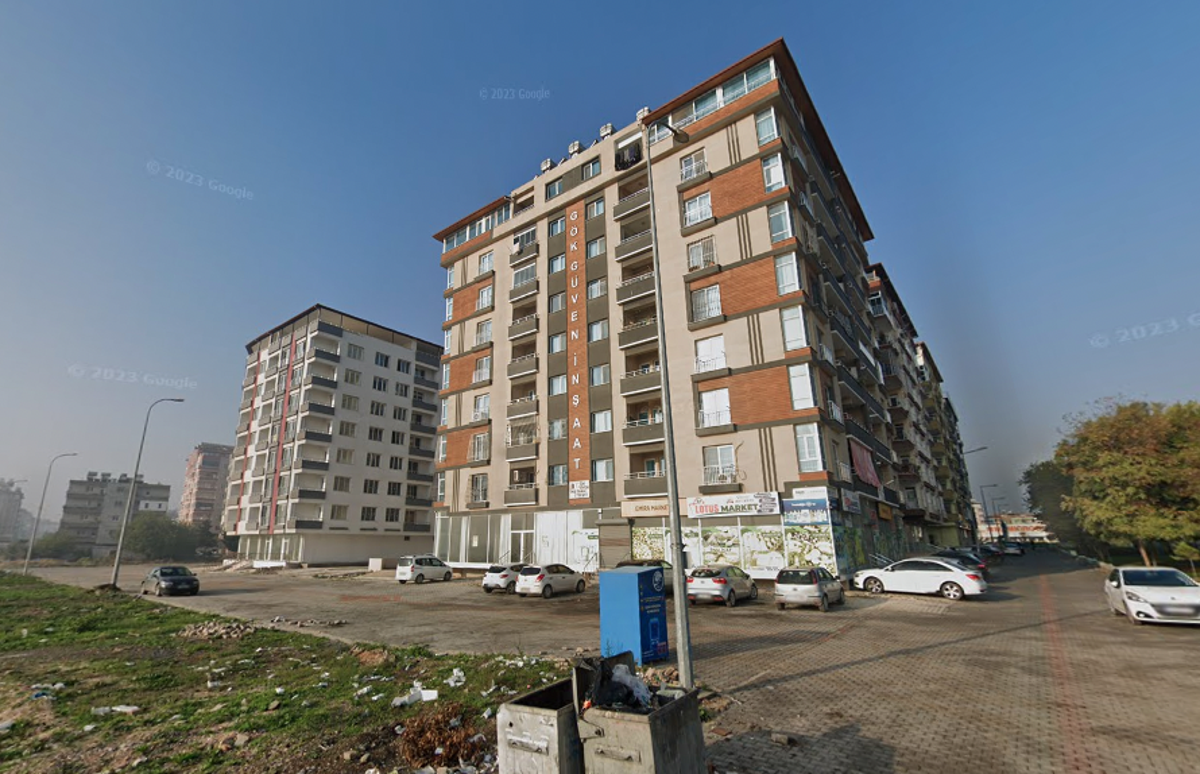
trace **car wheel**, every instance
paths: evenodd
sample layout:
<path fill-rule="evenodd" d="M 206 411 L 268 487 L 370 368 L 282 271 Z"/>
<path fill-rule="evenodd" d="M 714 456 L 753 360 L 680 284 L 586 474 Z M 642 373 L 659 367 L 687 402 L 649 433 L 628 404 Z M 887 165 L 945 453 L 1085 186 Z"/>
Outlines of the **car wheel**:
<path fill-rule="evenodd" d="M 1126 609 L 1126 616 L 1130 623 L 1136 626 L 1140 626 L 1144 623 L 1142 619 L 1137 618 L 1127 606 Z"/>
<path fill-rule="evenodd" d="M 693 598 L 689 597 L 689 605 L 694 606 L 696 605 L 696 601 L 695 598 Z"/>
<path fill-rule="evenodd" d="M 736 593 L 733 591 L 731 589 L 729 594 L 725 600 L 726 605 L 731 608 L 736 606 L 737 601 Z"/>
<path fill-rule="evenodd" d="M 425 580 L 423 575 L 422 574 L 418 574 L 414 579 L 415 583 L 420 584 L 424 583 Z"/>
<path fill-rule="evenodd" d="M 785 610 L 786 606 L 786 604 L 781 602 L 782 603 L 776 603 L 776 605 L 777 609 L 781 611 Z"/>
<path fill-rule="evenodd" d="M 524 598 L 528 595 L 524 593 L 520 593 L 519 596 L 522 598 Z"/>
<path fill-rule="evenodd" d="M 154 592 L 155 596 L 159 597 L 163 597 L 163 591 L 160 585 L 156 583 L 154 587 Z"/>
<path fill-rule="evenodd" d="M 553 593 L 553 592 L 551 587 L 547 585 L 543 589 L 542 594 L 543 598 L 550 599 Z"/>
<path fill-rule="evenodd" d="M 839 596 L 837 604 L 839 605 L 843 605 L 846 603 L 846 599 L 844 589 L 839 590 Z"/>
<path fill-rule="evenodd" d="M 509 594 L 514 594 L 516 589 L 515 581 L 510 581 L 506 587 L 506 592 Z"/>
<path fill-rule="evenodd" d="M 406 580 L 399 580 L 398 582 L 403 585 L 404 584 L 408 583 L 407 582 Z"/>
<path fill-rule="evenodd" d="M 1123 611 L 1119 609 L 1114 607 L 1110 604 L 1110 611 L 1113 615 L 1117 616 L 1126 615 Z"/>
<path fill-rule="evenodd" d="M 758 597 L 758 590 L 756 584 L 751 584 L 750 599 L 755 601 Z"/>
<path fill-rule="evenodd" d="M 863 588 L 870 593 L 875 594 L 880 594 L 884 592 L 884 587 L 882 583 L 878 578 L 870 577 L 864 581 Z"/>
<path fill-rule="evenodd" d="M 962 587 L 952 582 L 948 582 L 941 585 L 940 592 L 943 597 L 950 600 L 959 600 L 963 598 L 964 594 Z"/>
<path fill-rule="evenodd" d="M 484 586 L 484 591 L 489 594 L 493 592 L 493 588 L 489 586 Z"/>
<path fill-rule="evenodd" d="M 451 571 L 447 571 L 442 580 L 447 582 L 451 581 L 453 576 Z"/>
<path fill-rule="evenodd" d="M 584 581 L 580 580 L 577 584 L 575 590 L 577 594 L 582 594 L 585 589 L 585 585 Z"/>
<path fill-rule="evenodd" d="M 826 595 L 822 595 L 819 601 L 819 610 L 823 613 L 829 612 L 829 606 L 828 599 Z"/>
<path fill-rule="evenodd" d="M 199 589 L 197 589 L 190 592 L 191 597 L 192 596 L 194 596 L 198 595 L 199 591 Z"/>

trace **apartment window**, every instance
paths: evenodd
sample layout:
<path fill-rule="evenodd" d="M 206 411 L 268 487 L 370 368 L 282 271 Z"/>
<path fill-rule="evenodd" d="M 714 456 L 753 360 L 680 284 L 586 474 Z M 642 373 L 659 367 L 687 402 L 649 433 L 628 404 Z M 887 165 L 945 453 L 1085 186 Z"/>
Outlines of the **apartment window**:
<path fill-rule="evenodd" d="M 549 395 L 556 395 L 565 394 L 567 390 L 567 378 L 565 374 L 561 375 L 551 376 L 549 380 Z"/>
<path fill-rule="evenodd" d="M 545 198 L 548 200 L 560 195 L 564 190 L 562 177 L 547 184 L 545 188 Z"/>
<path fill-rule="evenodd" d="M 485 394 L 475 396 L 474 401 L 473 413 L 472 417 L 473 421 L 482 421 L 490 418 L 490 395 Z"/>
<path fill-rule="evenodd" d="M 477 323 L 475 333 L 475 346 L 482 346 L 492 341 L 492 320 L 486 320 Z"/>
<path fill-rule="evenodd" d="M 695 344 L 696 357 L 695 362 L 695 372 L 700 373 L 726 367 L 726 356 L 724 338 L 722 334 L 697 340 Z"/>
<path fill-rule="evenodd" d="M 603 215 L 605 211 L 605 206 L 603 197 L 588 203 L 586 207 L 586 218 L 589 219 Z"/>
<path fill-rule="evenodd" d="M 606 247 L 605 237 L 602 236 L 586 243 L 587 258 L 593 258 L 604 254 Z"/>
<path fill-rule="evenodd" d="M 376 518 L 376 508 L 372 506 L 362 506 L 360 515 L 361 521 L 368 522 L 373 522 Z"/>
<path fill-rule="evenodd" d="M 699 417 L 699 427 L 711 427 L 732 424 L 728 387 L 700 392 L 701 406 Z"/>
<path fill-rule="evenodd" d="M 439 415 L 439 424 L 444 426 L 448 424 L 449 410 L 449 401 L 444 398 L 440 400 Z"/>
<path fill-rule="evenodd" d="M 484 502 L 488 501 L 488 496 L 489 476 L 486 474 L 473 474 L 470 479 L 470 496 L 471 502 Z"/>
<path fill-rule="evenodd" d="M 409 374 L 411 370 L 411 362 L 406 360 L 398 359 L 397 362 L 397 369 L 399 373 Z"/>
<path fill-rule="evenodd" d="M 733 483 L 737 481 L 737 469 L 734 445 L 720 445 L 704 447 L 702 451 L 703 461 L 703 483 L 710 486 Z"/>
<path fill-rule="evenodd" d="M 775 274 L 778 295 L 784 295 L 801 290 L 799 267 L 795 252 L 775 257 Z"/>
<path fill-rule="evenodd" d="M 685 226 L 691 226 L 701 222 L 712 217 L 710 193 L 707 192 L 687 200 L 684 203 Z"/>
<path fill-rule="evenodd" d="M 567 430 L 567 421 L 565 418 L 551 419 L 548 426 L 548 440 L 561 440 L 566 438 Z"/>
<path fill-rule="evenodd" d="M 358 360 L 362 360 L 364 355 L 364 350 L 361 346 L 353 344 L 347 344 L 347 351 L 346 353 L 348 358 Z"/>
<path fill-rule="evenodd" d="M 610 457 L 609 459 L 593 460 L 591 464 L 592 472 L 592 481 L 599 482 L 613 481 L 615 476 L 613 461 Z"/>
<path fill-rule="evenodd" d="M 808 365 L 801 365 L 789 366 L 788 371 L 792 400 L 793 409 L 797 410 L 815 407 L 812 383 Z"/>
<path fill-rule="evenodd" d="M 589 382 L 590 386 L 600 386 L 610 383 L 611 379 L 611 367 L 609 363 L 589 367 Z"/>
<path fill-rule="evenodd" d="M 383 442 L 383 429 L 378 427 L 369 427 L 368 440 L 376 442 Z"/>
<path fill-rule="evenodd" d="M 768 217 L 772 243 L 777 242 L 790 238 L 794 235 L 791 212 L 787 201 L 771 205 L 768 209 Z"/>
<path fill-rule="evenodd" d="M 488 285 L 479 291 L 476 308 L 477 311 L 493 306 L 494 300 L 494 290 L 492 285 Z"/>
<path fill-rule="evenodd" d="M 409 385 L 398 382 L 396 382 L 394 391 L 396 396 L 401 397 L 408 397 L 409 393 Z"/>
<path fill-rule="evenodd" d="M 446 288 L 453 288 L 455 284 L 455 267 L 452 266 L 446 270 L 446 274 L 447 278 Z"/>
<path fill-rule="evenodd" d="M 693 271 L 709 267 L 716 263 L 714 242 L 711 236 L 691 243 L 687 246 L 688 256 L 688 271 Z"/>
<path fill-rule="evenodd" d="M 707 171 L 706 154 L 705 149 L 700 149 L 681 159 L 680 163 L 681 169 L 681 181 L 687 181 Z"/>
<path fill-rule="evenodd" d="M 478 270 L 477 275 L 481 275 L 493 270 L 494 264 L 493 253 L 489 251 L 478 258 Z"/>
<path fill-rule="evenodd" d="M 381 455 L 377 453 L 368 453 L 366 459 L 366 466 L 376 468 L 380 467 L 381 459 Z"/>
<path fill-rule="evenodd" d="M 403 458 L 398 456 L 390 456 L 389 461 L 389 469 L 394 470 L 401 470 L 403 465 Z"/>
<path fill-rule="evenodd" d="M 404 407 L 397 406 L 393 408 L 393 419 L 397 421 L 403 421 L 407 420 L 407 409 Z"/>
<path fill-rule="evenodd" d="M 549 259 L 548 266 L 548 273 L 552 274 L 564 271 L 565 269 L 565 254 L 560 254 Z"/>
<path fill-rule="evenodd" d="M 756 114 L 755 120 L 758 142 L 760 146 L 772 141 L 778 138 L 778 129 L 776 119 L 773 108 L 769 108 Z"/>
<path fill-rule="evenodd" d="M 785 182 L 781 154 L 775 154 L 762 160 L 762 168 L 765 192 L 772 192 L 778 190 L 784 186 Z"/>
<path fill-rule="evenodd" d="M 387 508 L 385 512 L 385 521 L 387 522 L 396 523 L 400 521 L 400 508 Z"/>
<path fill-rule="evenodd" d="M 483 356 L 476 359 L 473 383 L 483 382 L 491 379 L 491 364 L 492 360 L 491 356 Z"/>
<path fill-rule="evenodd" d="M 563 233 L 565 230 L 565 217 L 560 217 L 549 222 L 548 229 L 548 236 L 554 236 Z"/>
<path fill-rule="evenodd" d="M 565 332 L 559 334 L 550 334 L 548 341 L 548 349 L 549 353 L 565 352 L 566 336 Z"/>
<path fill-rule="evenodd" d="M 447 440 L 446 436 L 442 435 L 437 437 L 437 457 L 439 462 L 445 462 L 447 457 Z"/>
<path fill-rule="evenodd" d="M 445 299 L 445 320 L 448 321 L 452 320 L 454 312 L 454 301 L 453 296 L 449 298 Z"/>
<path fill-rule="evenodd" d="M 384 353 L 376 353 L 375 358 L 375 365 L 384 368 L 390 368 L 390 356 Z"/>
<path fill-rule="evenodd" d="M 339 424 L 338 435 L 353 437 L 356 433 L 356 423 L 345 421 L 341 421 Z"/>
<path fill-rule="evenodd" d="M 403 489 L 402 483 L 400 482 L 390 481 L 387 486 L 387 492 L 388 496 L 398 496 L 402 495 Z"/>
<path fill-rule="evenodd" d="M 341 476 L 335 476 L 333 480 L 333 490 L 339 492 L 349 492 L 351 480 L 349 477 Z"/>
<path fill-rule="evenodd" d="M 340 448 L 336 450 L 336 462 L 340 464 L 353 464 L 354 451 L 350 449 Z"/>
<path fill-rule="evenodd" d="M 588 300 L 602 297 L 607 294 L 607 278 L 600 278 L 595 280 L 588 282 L 586 288 Z"/>
<path fill-rule="evenodd" d="M 443 331 L 444 349 L 446 353 L 452 353 L 453 328 L 449 328 Z"/>
<path fill-rule="evenodd" d="M 359 399 L 355 396 L 347 394 L 343 394 L 341 397 L 341 408 L 345 410 L 357 411 L 359 406 Z"/>
<path fill-rule="evenodd" d="M 551 313 L 562 311 L 565 309 L 566 301 L 566 292 L 550 295 L 548 302 L 548 311 Z"/>
<path fill-rule="evenodd" d="M 780 313 L 785 345 L 785 350 L 793 350 L 803 348 L 808 346 L 806 327 L 802 308 L 798 306 L 781 309 Z"/>
<path fill-rule="evenodd" d="M 591 413 L 591 433 L 612 432 L 612 415 L 611 410 L 604 410 Z"/>
<path fill-rule="evenodd" d="M 600 174 L 601 170 L 601 163 L 599 159 L 593 159 L 593 160 L 584 165 L 581 169 L 583 180 L 588 180 Z"/>
<path fill-rule="evenodd" d="M 435 478 L 436 486 L 436 501 L 441 502 L 445 500 L 445 473 L 437 473 Z"/>
<path fill-rule="evenodd" d="M 379 481 L 371 479 L 364 479 L 363 492 L 365 494 L 378 494 L 379 488 Z"/>
<path fill-rule="evenodd" d="M 345 383 L 350 386 L 358 386 L 361 382 L 361 372 L 350 369 L 345 369 L 343 375 Z"/>
<path fill-rule="evenodd" d="M 376 401 L 371 401 L 370 408 L 370 414 L 377 416 L 385 416 L 386 412 L 386 406 L 384 403 Z"/>
<path fill-rule="evenodd" d="M 692 321 L 697 322 L 722 315 L 720 293 L 720 285 L 715 285 L 691 291 Z"/>
<path fill-rule="evenodd" d="M 405 436 L 403 431 L 391 431 L 391 444 L 396 445 L 403 445 L 405 440 Z"/>
<path fill-rule="evenodd" d="M 795 433 L 800 472 L 805 473 L 822 471 L 824 467 L 822 462 L 819 430 L 817 424 L 805 424 L 795 426 Z"/>
<path fill-rule="evenodd" d="M 535 263 L 532 263 L 515 271 L 513 275 L 513 280 L 512 287 L 515 288 L 534 282 L 537 278 L 537 268 Z"/>
<path fill-rule="evenodd" d="M 549 483 L 551 486 L 566 485 L 568 482 L 568 467 L 564 464 L 550 465 L 549 472 Z"/>
<path fill-rule="evenodd" d="M 388 387 L 388 378 L 377 376 L 373 378 L 372 386 L 375 391 L 379 391 L 386 392 Z"/>
<path fill-rule="evenodd" d="M 609 327 L 608 320 L 604 319 L 589 324 L 588 333 L 588 341 L 593 342 L 600 341 L 608 338 L 609 334 Z"/>
<path fill-rule="evenodd" d="M 344 521 L 348 519 L 348 507 L 345 505 L 332 505 L 330 513 L 330 521 Z"/>

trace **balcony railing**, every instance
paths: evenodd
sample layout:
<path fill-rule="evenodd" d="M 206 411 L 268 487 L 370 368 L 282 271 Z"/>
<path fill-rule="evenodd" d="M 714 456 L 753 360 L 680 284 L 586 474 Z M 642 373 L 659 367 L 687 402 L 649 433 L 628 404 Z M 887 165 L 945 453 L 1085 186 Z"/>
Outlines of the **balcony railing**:
<path fill-rule="evenodd" d="M 722 308 L 719 300 L 705 300 L 692 303 L 692 322 L 699 322 L 721 316 L 722 314 Z"/>
<path fill-rule="evenodd" d="M 731 411 L 728 409 L 713 411 L 702 411 L 698 412 L 698 426 L 701 428 L 718 427 L 732 424 L 731 417 Z"/>
<path fill-rule="evenodd" d="M 652 317 L 630 323 L 624 326 L 619 335 L 619 346 L 628 347 L 657 339 L 657 317 Z"/>
<path fill-rule="evenodd" d="M 844 423 L 844 418 L 842 410 L 838 404 L 831 400 L 827 403 L 830 416 L 839 423 Z"/>
<path fill-rule="evenodd" d="M 708 171 L 706 159 L 701 159 L 681 168 L 681 182 L 685 182 L 699 176 L 703 175 Z"/>
<path fill-rule="evenodd" d="M 707 238 L 699 242 L 689 246 L 688 255 L 688 271 L 696 271 L 716 265 L 717 261 L 715 253 L 715 246 L 712 238 Z M 694 250 L 690 248 L 697 248 Z"/>
<path fill-rule="evenodd" d="M 838 470 L 839 480 L 847 482 L 853 482 L 853 477 L 851 467 L 848 463 L 842 462 L 838 462 Z"/>
<path fill-rule="evenodd" d="M 618 220 L 648 205 L 649 201 L 649 190 L 648 186 L 623 197 L 616 203 L 613 209 L 613 217 Z"/>
<path fill-rule="evenodd" d="M 710 486 L 715 486 L 733 484 L 738 483 L 738 470 L 736 465 L 712 465 L 703 467 L 702 472 L 703 485 Z"/>
<path fill-rule="evenodd" d="M 478 383 L 490 380 L 491 378 L 491 368 L 486 369 L 474 369 L 473 374 L 472 383 Z"/>
<path fill-rule="evenodd" d="M 694 362 L 694 373 L 702 373 L 727 368 L 727 362 L 725 354 L 720 354 L 705 358 L 696 358 Z"/>

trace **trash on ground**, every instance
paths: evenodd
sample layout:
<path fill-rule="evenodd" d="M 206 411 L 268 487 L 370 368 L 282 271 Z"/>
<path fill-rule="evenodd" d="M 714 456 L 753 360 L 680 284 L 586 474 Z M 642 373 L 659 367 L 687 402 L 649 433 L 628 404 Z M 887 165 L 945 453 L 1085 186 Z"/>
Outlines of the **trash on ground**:
<path fill-rule="evenodd" d="M 466 682 L 466 676 L 462 669 L 456 667 L 453 670 L 452 676 L 445 681 L 446 684 L 452 687 L 458 687 L 462 685 Z"/>
<path fill-rule="evenodd" d="M 659 695 L 657 686 L 652 690 L 624 664 L 611 665 L 610 659 L 592 658 L 581 658 L 577 665 L 592 672 L 591 677 L 583 679 L 585 684 L 583 710 L 595 707 L 646 714 L 670 701 Z"/>
<path fill-rule="evenodd" d="M 4 721 L 0 723 L 0 734 L 5 734 L 11 731 L 15 724 L 15 721 Z"/>

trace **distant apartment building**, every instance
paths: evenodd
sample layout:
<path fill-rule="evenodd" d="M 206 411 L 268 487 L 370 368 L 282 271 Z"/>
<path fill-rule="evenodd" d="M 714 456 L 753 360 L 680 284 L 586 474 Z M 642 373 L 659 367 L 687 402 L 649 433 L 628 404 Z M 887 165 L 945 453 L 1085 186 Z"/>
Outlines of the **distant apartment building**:
<path fill-rule="evenodd" d="M 979 503 L 974 503 L 979 514 L 979 530 L 980 540 L 987 541 L 1010 540 L 1021 542 L 1053 542 L 1057 540 L 1044 521 L 1030 513 L 1010 513 L 990 514 L 990 518 L 984 519 Z"/>
<path fill-rule="evenodd" d="M 22 520 L 24 492 L 13 480 L 0 480 L 0 548 L 4 548 L 13 543 L 23 540 Z"/>
<path fill-rule="evenodd" d="M 69 481 L 59 533 L 70 536 L 78 547 L 89 552 L 93 558 L 106 558 L 116 550 L 122 520 L 126 510 L 132 480 L 126 473 L 115 476 L 108 473 L 88 472 L 86 479 Z M 170 497 L 170 485 L 146 483 L 139 474 L 132 510 L 133 519 L 142 514 L 166 514 Z"/>
<path fill-rule="evenodd" d="M 447 277 L 439 427 L 436 550 L 447 561 L 473 567 L 500 560 L 563 561 L 594 569 L 631 556 L 663 556 L 667 546 L 664 396 L 670 397 L 689 562 L 737 562 L 757 577 L 771 577 L 781 565 L 815 561 L 843 574 L 870 563 L 872 554 L 898 555 L 927 539 L 926 525 L 947 523 L 928 438 L 908 429 L 887 396 L 903 396 L 902 409 L 921 418 L 924 400 L 911 336 L 867 295 L 876 280 L 864 244 L 873 234 L 784 42 L 778 40 L 625 127 L 604 126 L 597 141 L 571 143 L 566 158 L 543 161 L 540 175 L 437 233 Z M 660 259 L 665 341 L 659 338 L 651 215 L 653 207 Z M 911 479 L 903 479 L 898 445 L 906 443 Z M 885 373 L 895 347 L 902 347 L 904 360 Z M 663 383 L 664 350 L 672 383 Z"/>
<path fill-rule="evenodd" d="M 250 559 L 318 564 L 365 563 L 368 559 L 431 551 L 433 542 L 431 514 L 438 383 L 436 379 L 442 350 L 439 346 L 318 304 L 248 343 L 243 393 L 227 485 L 223 531 L 238 538 L 238 555 Z"/>
<path fill-rule="evenodd" d="M 194 448 L 187 461 L 178 519 L 181 523 L 216 528 L 220 528 L 229 474 L 229 466 L 234 447 L 208 443 L 201 443 Z"/>

